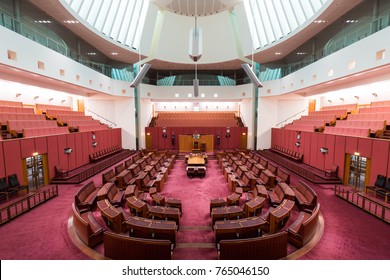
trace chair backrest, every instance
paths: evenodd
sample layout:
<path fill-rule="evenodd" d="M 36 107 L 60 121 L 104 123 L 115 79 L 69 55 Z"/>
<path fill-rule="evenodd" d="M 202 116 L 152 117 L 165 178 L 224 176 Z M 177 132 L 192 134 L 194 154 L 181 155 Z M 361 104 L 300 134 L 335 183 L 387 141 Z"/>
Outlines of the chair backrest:
<path fill-rule="evenodd" d="M 8 188 L 8 184 L 6 178 L 7 177 L 4 177 L 0 178 L 0 191 L 6 191 Z"/>
<path fill-rule="evenodd" d="M 380 187 L 384 187 L 386 183 L 386 177 L 384 175 L 378 174 L 377 177 L 375 184 L 375 186 Z"/>
<path fill-rule="evenodd" d="M 12 174 L 8 176 L 8 180 L 10 188 L 11 187 L 19 187 L 20 185 L 20 183 L 19 182 L 16 174 Z"/>

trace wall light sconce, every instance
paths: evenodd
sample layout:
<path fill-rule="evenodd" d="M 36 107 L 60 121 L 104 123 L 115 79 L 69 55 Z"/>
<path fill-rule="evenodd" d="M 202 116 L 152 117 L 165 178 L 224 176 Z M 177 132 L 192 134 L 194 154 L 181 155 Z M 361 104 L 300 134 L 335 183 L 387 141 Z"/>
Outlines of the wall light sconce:
<path fill-rule="evenodd" d="M 22 94 L 21 93 L 17 93 L 16 96 L 17 97 L 21 96 Z"/>
<path fill-rule="evenodd" d="M 340 98 L 341 101 L 344 101 L 344 98 Z"/>
<path fill-rule="evenodd" d="M 35 152 L 31 155 L 36 156 L 38 155 L 38 152 Z"/>
<path fill-rule="evenodd" d="M 92 146 L 95 147 L 99 144 L 96 142 L 92 142 Z"/>
<path fill-rule="evenodd" d="M 63 103 L 67 100 L 62 100 L 61 103 Z"/>
<path fill-rule="evenodd" d="M 378 97 L 378 94 L 377 93 L 373 93 L 371 94 L 375 97 Z"/>
<path fill-rule="evenodd" d="M 359 96 L 354 96 L 354 98 L 358 100 L 359 98 Z"/>
<path fill-rule="evenodd" d="M 321 149 L 320 147 L 320 152 L 324 154 L 327 154 L 328 152 L 328 148 L 324 147 L 322 147 Z"/>
<path fill-rule="evenodd" d="M 65 148 L 64 151 L 65 154 L 69 154 L 72 153 L 72 148 Z"/>
<path fill-rule="evenodd" d="M 329 103 L 332 103 L 332 100 L 328 100 Z"/>
<path fill-rule="evenodd" d="M 355 157 L 356 156 L 360 156 L 360 153 L 358 152 L 354 152 Z"/>
<path fill-rule="evenodd" d="M 39 98 L 39 96 L 34 96 L 34 100 Z"/>
<path fill-rule="evenodd" d="M 302 146 L 301 145 L 301 144 L 298 140 L 296 143 L 295 141 L 295 146 L 298 147 Z"/>
<path fill-rule="evenodd" d="M 50 98 L 49 101 L 53 101 L 54 99 L 55 98 Z"/>

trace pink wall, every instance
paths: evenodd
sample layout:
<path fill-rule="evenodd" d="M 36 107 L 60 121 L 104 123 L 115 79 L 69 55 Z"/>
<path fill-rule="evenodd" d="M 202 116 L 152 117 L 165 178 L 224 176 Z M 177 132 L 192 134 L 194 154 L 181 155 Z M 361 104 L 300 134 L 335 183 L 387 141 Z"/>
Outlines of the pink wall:
<path fill-rule="evenodd" d="M 103 131 L 96 131 L 96 139 L 92 140 L 92 132 L 87 132 L 73 133 L 65 135 L 56 135 L 44 137 L 29 138 L 0 141 L 0 150 L 0 177 L 4 177 L 14 173 L 16 173 L 20 181 L 23 181 L 24 176 L 22 163 L 24 158 L 29 157 L 35 152 L 39 154 L 47 154 L 48 160 L 49 177 L 52 178 L 55 176 L 55 166 L 59 165 L 63 168 L 71 170 L 89 163 L 89 154 L 101 150 L 114 146 L 122 146 L 121 135 L 121 129 L 111 129 Z M 64 148 L 72 148 L 72 154 L 64 154 Z M 98 147 L 92 147 L 93 140 L 98 143 Z"/>
<path fill-rule="evenodd" d="M 322 133 L 308 132 L 301 132 L 300 147 L 295 146 L 297 131 L 273 128 L 271 141 L 272 146 L 276 145 L 295 150 L 303 154 L 303 161 L 307 164 L 322 170 L 326 169 L 335 164 L 339 166 L 338 174 L 339 178 L 344 176 L 345 155 L 359 152 L 361 156 L 371 158 L 370 184 L 374 184 L 377 174 L 382 174 L 388 177 L 390 176 L 390 143 L 386 140 L 335 135 L 330 135 Z M 328 154 L 323 154 L 319 151 L 322 146 L 328 148 Z"/>
<path fill-rule="evenodd" d="M 169 127 L 165 128 L 166 130 L 167 138 L 162 138 L 163 132 L 162 133 L 163 127 L 145 127 L 145 134 L 150 133 L 152 137 L 152 149 L 164 149 L 179 150 L 179 142 L 178 144 L 179 135 L 191 135 L 195 133 L 210 135 L 214 135 L 214 145 L 215 149 L 230 149 L 241 148 L 241 137 L 242 133 L 247 133 L 248 131 L 246 127 L 230 127 L 230 138 L 226 138 L 226 127 Z M 217 136 L 219 132 L 221 141 L 219 147 L 217 144 Z M 175 136 L 175 141 L 174 145 L 172 145 L 172 132 Z"/>

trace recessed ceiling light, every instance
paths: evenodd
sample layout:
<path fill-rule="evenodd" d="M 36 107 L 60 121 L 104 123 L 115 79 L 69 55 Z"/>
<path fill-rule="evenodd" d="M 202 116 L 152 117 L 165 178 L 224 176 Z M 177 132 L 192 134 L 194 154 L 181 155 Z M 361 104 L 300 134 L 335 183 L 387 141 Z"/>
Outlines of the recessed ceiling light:
<path fill-rule="evenodd" d="M 92 55 L 90 56 L 95 55 L 97 54 L 94 52 L 88 52 L 87 55 Z"/>
<path fill-rule="evenodd" d="M 281 55 L 283 53 L 279 52 L 275 52 L 275 55 Z"/>
<path fill-rule="evenodd" d="M 116 52 L 111 52 L 111 55 L 118 55 L 118 53 Z"/>

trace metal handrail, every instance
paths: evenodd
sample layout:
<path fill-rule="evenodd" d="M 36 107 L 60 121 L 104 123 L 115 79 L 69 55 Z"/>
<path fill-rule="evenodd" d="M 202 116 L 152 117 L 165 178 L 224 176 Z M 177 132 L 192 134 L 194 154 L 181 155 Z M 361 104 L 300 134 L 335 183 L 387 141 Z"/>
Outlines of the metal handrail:
<path fill-rule="evenodd" d="M 116 128 L 117 124 L 106 118 L 100 115 L 99 114 L 88 109 L 87 110 L 87 111 L 106 121 L 110 123 L 115 126 Z"/>
<path fill-rule="evenodd" d="M 298 115 L 303 113 L 308 110 L 307 108 L 297 113 L 282 121 L 275 125 L 277 126 L 277 127 L 282 124 L 295 117 Z"/>

